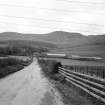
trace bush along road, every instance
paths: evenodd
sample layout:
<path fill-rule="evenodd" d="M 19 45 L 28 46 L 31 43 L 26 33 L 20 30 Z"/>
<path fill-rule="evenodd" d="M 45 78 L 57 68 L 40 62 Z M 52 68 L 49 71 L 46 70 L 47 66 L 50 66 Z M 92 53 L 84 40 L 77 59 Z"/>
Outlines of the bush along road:
<path fill-rule="evenodd" d="M 1 59 L 0 60 L 0 78 L 6 77 L 7 76 L 11 74 L 21 70 L 26 66 L 28 66 L 31 62 L 32 64 L 32 59 L 29 59 L 25 61 L 21 59 L 9 57 Z"/>

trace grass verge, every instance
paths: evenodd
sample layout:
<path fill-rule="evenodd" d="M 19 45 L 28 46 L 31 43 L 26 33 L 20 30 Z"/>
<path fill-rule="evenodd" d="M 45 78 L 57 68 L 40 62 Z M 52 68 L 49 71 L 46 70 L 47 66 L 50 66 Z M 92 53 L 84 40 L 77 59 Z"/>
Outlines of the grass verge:
<path fill-rule="evenodd" d="M 19 59 L 13 58 L 7 58 L 3 59 L 0 59 L 0 78 L 6 77 L 7 76 L 13 73 L 23 69 L 25 66 L 29 65 L 32 61 L 33 60 L 24 61 Z"/>
<path fill-rule="evenodd" d="M 61 66 L 60 62 L 49 60 L 43 60 L 41 59 L 37 61 L 39 62 L 39 63 L 45 76 L 49 79 L 52 84 L 54 84 L 55 88 L 61 93 L 63 101 L 65 104 L 66 105 L 105 105 L 102 103 L 98 101 L 100 100 L 95 99 L 86 93 L 84 92 L 80 89 L 71 84 L 64 80 L 66 79 L 60 74 L 59 74 L 58 70 L 58 66 Z"/>

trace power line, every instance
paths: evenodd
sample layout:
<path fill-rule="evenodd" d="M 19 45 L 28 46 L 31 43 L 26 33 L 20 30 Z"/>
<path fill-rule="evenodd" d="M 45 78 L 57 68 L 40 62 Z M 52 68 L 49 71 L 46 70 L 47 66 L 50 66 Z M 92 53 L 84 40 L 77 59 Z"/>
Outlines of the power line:
<path fill-rule="evenodd" d="M 35 20 L 43 21 L 48 22 L 58 22 L 63 23 L 61 22 L 68 24 L 72 23 L 76 24 L 80 24 L 89 25 L 96 26 L 105 27 L 105 25 L 100 24 L 96 24 L 86 23 L 71 21 L 67 21 L 57 20 L 50 19 L 38 18 L 28 17 L 16 16 L 4 15 L 0 15 L 2 17 L 16 18 L 20 19 L 18 18 L 22 19 Z"/>

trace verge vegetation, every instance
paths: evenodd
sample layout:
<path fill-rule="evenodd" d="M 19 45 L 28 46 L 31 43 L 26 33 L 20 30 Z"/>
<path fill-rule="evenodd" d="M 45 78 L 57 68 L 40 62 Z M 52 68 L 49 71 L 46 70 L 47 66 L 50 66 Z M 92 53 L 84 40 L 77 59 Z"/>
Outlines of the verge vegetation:
<path fill-rule="evenodd" d="M 34 43 L 35 42 L 19 41 L 2 41 L 4 42 L 0 42 L 0 46 L 1 44 L 0 49 L 0 78 L 2 78 L 10 74 L 23 69 L 23 68 L 31 63 L 33 58 L 34 54 L 38 53 L 39 55 L 43 53 L 43 52 L 47 52 L 48 50 L 48 48 L 44 47 L 42 43 L 40 46 L 40 43 L 36 42 Z M 34 47 L 33 42 L 35 45 Z M 4 43 L 4 47 L 3 45 Z"/>
<path fill-rule="evenodd" d="M 45 76 L 53 83 L 55 87 L 61 94 L 63 98 L 63 103 L 64 101 L 65 105 L 102 105 L 104 104 L 95 99 L 90 96 L 84 92 L 80 89 L 69 83 L 64 79 L 66 78 L 62 76 L 59 72 L 58 67 L 61 66 L 62 66 L 61 63 L 55 60 L 56 61 L 52 60 L 48 60 L 38 59 L 38 61 L 40 65 Z"/>
<path fill-rule="evenodd" d="M 2 78 L 8 75 L 23 69 L 23 68 L 28 65 L 33 61 L 31 60 L 24 61 L 16 58 L 3 58 L 5 59 L 0 59 L 0 78 Z"/>

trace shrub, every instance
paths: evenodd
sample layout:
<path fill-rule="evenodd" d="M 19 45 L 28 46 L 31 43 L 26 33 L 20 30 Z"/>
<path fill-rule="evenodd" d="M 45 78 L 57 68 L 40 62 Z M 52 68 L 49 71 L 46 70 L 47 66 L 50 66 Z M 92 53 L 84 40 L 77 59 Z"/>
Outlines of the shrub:
<path fill-rule="evenodd" d="M 10 74 L 20 70 L 24 68 L 24 66 L 26 66 L 30 64 L 32 62 L 30 61 L 23 61 L 19 59 L 13 58 L 7 58 L 5 59 L 0 59 L 0 78 L 4 77 Z"/>
<path fill-rule="evenodd" d="M 39 64 L 41 65 L 43 71 L 47 74 L 54 74 L 58 73 L 58 67 L 61 66 L 62 66 L 61 63 L 54 60 L 39 60 Z"/>

